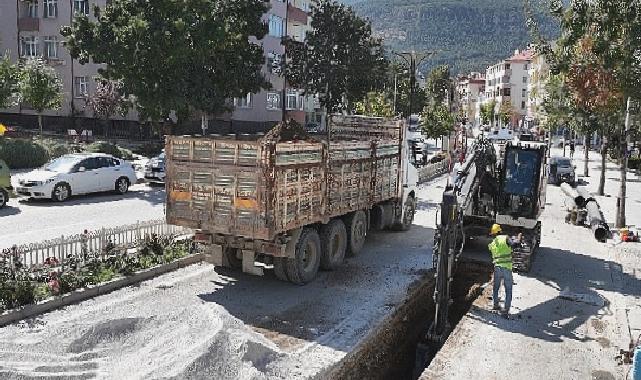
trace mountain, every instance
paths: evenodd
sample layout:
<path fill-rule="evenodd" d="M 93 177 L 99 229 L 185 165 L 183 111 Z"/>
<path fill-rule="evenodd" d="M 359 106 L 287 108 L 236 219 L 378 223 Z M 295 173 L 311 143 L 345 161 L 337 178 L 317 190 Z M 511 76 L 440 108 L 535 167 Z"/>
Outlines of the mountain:
<path fill-rule="evenodd" d="M 351 5 L 360 16 L 370 19 L 377 35 L 384 38 L 384 44 L 394 51 L 425 50 L 435 50 L 439 52 L 421 68 L 425 70 L 436 65 L 448 64 L 454 74 L 475 71 L 484 71 L 486 67 L 510 56 L 517 49 L 524 49 L 531 41 L 525 19 L 523 0 L 342 0 L 346 4 Z M 547 13 L 547 0 L 533 0 L 541 32 L 546 38 L 555 39 L 559 33 L 558 22 Z"/>

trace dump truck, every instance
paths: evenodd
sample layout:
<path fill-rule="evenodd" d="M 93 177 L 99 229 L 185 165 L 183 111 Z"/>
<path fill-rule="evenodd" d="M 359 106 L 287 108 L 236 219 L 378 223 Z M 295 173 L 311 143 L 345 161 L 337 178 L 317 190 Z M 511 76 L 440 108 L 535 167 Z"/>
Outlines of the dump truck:
<path fill-rule="evenodd" d="M 215 265 L 242 268 L 243 272 L 260 275 L 266 270 L 273 270 L 277 278 L 299 284 L 304 284 L 314 279 L 319 269 L 330 270 L 338 268 L 346 256 L 357 255 L 362 249 L 369 229 L 394 229 L 407 230 L 412 224 L 416 207 L 418 174 L 410 163 L 406 124 L 403 120 L 336 115 L 329 118 L 328 129 L 322 134 L 309 135 L 303 129 L 293 130 L 285 123 L 264 135 L 198 136 L 169 136 L 166 141 L 166 218 L 168 223 L 195 229 L 195 241 Z"/>

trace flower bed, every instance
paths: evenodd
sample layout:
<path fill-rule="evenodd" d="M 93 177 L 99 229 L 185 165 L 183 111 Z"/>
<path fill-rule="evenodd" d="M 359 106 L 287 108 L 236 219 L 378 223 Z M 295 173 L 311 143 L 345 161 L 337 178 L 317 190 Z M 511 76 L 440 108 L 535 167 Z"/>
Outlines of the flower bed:
<path fill-rule="evenodd" d="M 136 247 L 127 249 L 110 246 L 103 252 L 88 252 L 83 257 L 71 256 L 61 261 L 55 258 L 48 258 L 44 264 L 28 267 L 24 266 L 18 259 L 8 260 L 6 256 L 0 263 L 0 313 L 25 306 L 35 304 L 53 297 L 67 294 L 75 290 L 105 283 L 119 277 L 130 276 L 138 272 L 161 265 L 168 264 L 192 254 L 194 250 L 194 246 L 191 240 L 176 241 L 174 237 L 167 237 L 161 238 L 153 235 L 139 243 Z"/>

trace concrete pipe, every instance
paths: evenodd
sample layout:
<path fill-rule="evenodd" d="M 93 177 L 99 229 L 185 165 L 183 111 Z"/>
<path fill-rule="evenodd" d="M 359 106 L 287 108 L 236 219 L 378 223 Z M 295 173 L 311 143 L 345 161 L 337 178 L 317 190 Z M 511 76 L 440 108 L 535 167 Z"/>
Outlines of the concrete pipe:
<path fill-rule="evenodd" d="M 596 240 L 600 242 L 605 242 L 609 236 L 610 232 L 609 227 L 606 222 L 602 212 L 598 204 L 595 200 L 591 200 L 586 203 L 587 215 L 587 220 L 594 234 Z"/>
<path fill-rule="evenodd" d="M 571 185 L 567 183 L 563 183 L 562 185 L 561 183 L 561 190 L 569 197 L 575 202 L 576 207 L 580 209 L 585 207 L 586 200 L 587 198 L 579 193 L 577 189 L 571 187 Z"/>

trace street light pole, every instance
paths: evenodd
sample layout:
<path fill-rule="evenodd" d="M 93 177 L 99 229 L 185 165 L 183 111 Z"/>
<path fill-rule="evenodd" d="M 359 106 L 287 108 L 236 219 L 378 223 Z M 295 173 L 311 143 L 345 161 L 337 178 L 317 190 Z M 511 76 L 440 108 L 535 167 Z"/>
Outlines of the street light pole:
<path fill-rule="evenodd" d="M 406 63 L 409 69 L 410 79 L 410 87 L 409 104 L 408 115 L 411 116 L 412 115 L 416 81 L 416 68 L 426 59 L 430 57 L 437 52 L 431 51 L 427 51 L 418 53 L 414 51 L 409 52 L 391 52 L 403 59 Z"/>
<path fill-rule="evenodd" d="M 287 76 L 286 72 L 287 66 L 287 54 L 286 47 L 284 44 L 283 49 L 283 56 L 281 64 L 281 68 L 283 77 L 282 100 L 281 98 L 282 106 L 282 121 L 284 124 L 287 120 L 287 111 L 286 106 L 287 95 L 286 91 L 287 87 Z M 284 39 L 286 40 L 289 38 L 288 33 L 288 22 L 289 4 L 289 0 L 287 0 L 285 6 L 284 31 Z"/>

